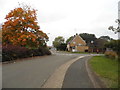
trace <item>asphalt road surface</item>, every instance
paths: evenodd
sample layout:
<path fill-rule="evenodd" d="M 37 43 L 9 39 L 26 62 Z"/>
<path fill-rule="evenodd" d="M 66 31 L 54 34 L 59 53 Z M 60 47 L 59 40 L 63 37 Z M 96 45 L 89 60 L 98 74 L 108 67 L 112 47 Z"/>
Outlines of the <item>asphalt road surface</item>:
<path fill-rule="evenodd" d="M 17 61 L 15 63 L 3 64 L 2 67 L 2 88 L 41 88 L 52 74 L 53 74 L 55 70 L 61 66 L 63 64 L 79 56 L 85 56 L 85 54 L 75 54 L 65 53 L 61 52 L 63 53 L 57 52 L 59 53 L 54 53 L 53 55 L 47 56 L 38 57 L 28 58 L 27 60 Z M 82 71 L 85 69 L 79 69 L 82 67 L 84 67 L 83 62 L 84 64 L 83 60 L 79 61 L 78 61 L 73 64 L 72 65 L 73 69 L 75 69 L 75 68 L 80 66 L 80 68 L 77 70 L 82 70 Z M 65 79 L 65 81 L 63 82 L 68 82 L 68 78 L 69 78 L 71 78 L 71 82 L 73 79 L 71 77 L 73 76 L 68 76 L 69 77 Z M 72 83 L 65 84 L 67 83 L 64 83 L 63 88 L 64 87 L 69 87 L 67 86 L 71 84 Z M 86 78 L 86 81 L 87 79 L 89 83 L 89 80 L 86 74 L 87 73 L 83 73 Z M 79 77 L 79 74 L 81 78 L 81 73 L 77 73 Z M 68 72 L 65 74 L 67 75 L 67 73 L 72 73 L 70 72 L 72 71 Z M 75 73 L 76 73 L 76 71 L 72 72 Z M 71 75 L 75 76 L 72 74 L 71 74 Z M 91 85 L 90 85 L 91 87 L 93 86 Z M 70 67 L 69 69 L 71 69 Z"/>
<path fill-rule="evenodd" d="M 40 88 L 44 83 L 52 74 L 59 66 L 70 60 L 79 56 L 81 55 L 75 54 L 66 54 L 60 53 L 58 54 L 49 56 L 45 56 L 39 57 L 31 58 L 28 60 L 18 61 L 14 63 L 7 64 L 3 64 L 2 69 L 2 87 L 5 88 Z"/>

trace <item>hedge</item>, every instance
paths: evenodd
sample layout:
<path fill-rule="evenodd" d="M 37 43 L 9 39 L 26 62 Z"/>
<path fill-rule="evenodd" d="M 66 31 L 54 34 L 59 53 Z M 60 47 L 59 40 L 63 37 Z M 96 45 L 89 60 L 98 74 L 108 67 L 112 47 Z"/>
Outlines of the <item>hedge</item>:
<path fill-rule="evenodd" d="M 106 51 L 105 53 L 105 57 L 106 56 L 110 58 L 114 58 L 117 59 L 118 57 L 117 53 L 113 51 Z"/>
<path fill-rule="evenodd" d="M 47 47 L 40 47 L 37 49 L 29 49 L 25 47 L 10 45 L 5 45 L 7 46 L 3 46 L 2 49 L 2 62 L 9 61 L 22 58 L 31 57 L 36 56 L 51 55 L 51 53 Z"/>

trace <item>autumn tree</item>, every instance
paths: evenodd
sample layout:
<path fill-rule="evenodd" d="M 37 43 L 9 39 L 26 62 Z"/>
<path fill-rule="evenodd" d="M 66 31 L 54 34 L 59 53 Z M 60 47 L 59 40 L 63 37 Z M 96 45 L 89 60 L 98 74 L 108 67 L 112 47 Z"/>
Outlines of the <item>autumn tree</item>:
<path fill-rule="evenodd" d="M 2 26 L 3 38 L 2 37 L 3 41 L 2 40 L 3 44 L 4 45 L 10 44 L 14 45 L 18 45 L 30 48 L 39 48 L 37 47 L 46 45 L 46 41 L 48 40 L 48 36 L 40 30 L 40 26 L 38 24 L 36 14 L 36 10 L 31 8 L 30 6 L 24 5 L 21 7 L 20 5 L 19 7 L 14 9 L 15 10 L 11 10 L 5 18 L 6 20 Z"/>

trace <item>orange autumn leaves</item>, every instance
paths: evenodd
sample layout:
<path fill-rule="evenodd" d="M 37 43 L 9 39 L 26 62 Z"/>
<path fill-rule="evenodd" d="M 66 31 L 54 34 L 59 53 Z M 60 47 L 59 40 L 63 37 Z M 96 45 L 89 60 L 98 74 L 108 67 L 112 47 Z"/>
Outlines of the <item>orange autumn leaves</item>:
<path fill-rule="evenodd" d="M 30 48 L 35 47 L 39 47 L 41 45 L 45 45 L 47 40 L 48 40 L 48 36 L 40 30 L 40 27 L 38 25 L 36 15 L 36 10 L 34 9 L 32 9 L 27 6 L 27 7 L 20 8 L 22 7 L 20 7 L 10 11 L 6 17 L 5 16 L 6 22 L 2 25 L 3 39 L 2 37 L 3 41 L 3 45 L 10 44 L 24 46 L 26 46 Z"/>

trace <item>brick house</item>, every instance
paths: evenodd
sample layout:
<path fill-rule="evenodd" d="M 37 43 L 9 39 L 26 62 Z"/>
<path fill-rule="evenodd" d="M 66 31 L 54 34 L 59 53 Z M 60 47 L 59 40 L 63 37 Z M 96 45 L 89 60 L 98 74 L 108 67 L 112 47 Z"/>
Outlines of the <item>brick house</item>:
<path fill-rule="evenodd" d="M 68 42 L 67 47 L 68 51 L 77 52 L 83 52 L 88 51 L 89 47 L 87 45 L 86 47 L 86 42 L 77 34 L 75 35 L 74 36 L 72 40 Z"/>

